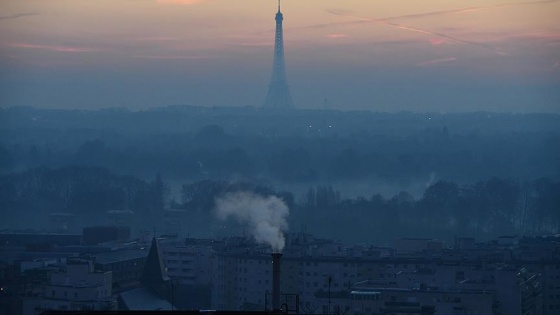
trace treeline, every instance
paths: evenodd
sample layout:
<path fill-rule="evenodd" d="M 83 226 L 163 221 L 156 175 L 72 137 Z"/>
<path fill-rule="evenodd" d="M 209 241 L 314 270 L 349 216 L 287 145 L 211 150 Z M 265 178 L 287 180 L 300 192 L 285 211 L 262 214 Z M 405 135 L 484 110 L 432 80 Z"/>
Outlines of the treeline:
<path fill-rule="evenodd" d="M 447 181 L 438 181 L 427 188 L 421 198 L 415 199 L 408 192 L 402 192 L 390 198 L 386 198 L 378 194 L 374 194 L 369 198 L 342 198 L 340 193 L 331 186 L 323 186 L 311 187 L 303 196 L 295 197 L 291 192 L 276 192 L 269 187 L 245 183 L 232 183 L 206 180 L 184 185 L 182 189 L 182 201 L 173 206 L 191 211 L 193 217 L 205 216 L 210 221 L 215 198 L 226 192 L 240 190 L 248 190 L 264 195 L 275 194 L 280 196 L 291 209 L 290 223 L 293 230 L 304 228 L 316 235 L 355 242 L 366 242 L 377 244 L 390 241 L 399 237 L 435 237 L 443 239 L 452 239 L 455 235 L 482 238 L 491 238 L 501 235 L 532 235 L 555 234 L 560 232 L 560 182 L 545 178 L 523 182 L 519 182 L 507 179 L 493 178 L 473 184 L 461 185 Z"/>
<path fill-rule="evenodd" d="M 118 176 L 106 169 L 94 167 L 72 166 L 56 169 L 36 168 L 21 172 L 0 176 L 0 215 L 2 219 L 2 228 L 16 228 L 21 227 L 46 229 L 49 225 L 49 214 L 54 213 L 64 213 L 73 214 L 80 219 L 79 223 L 85 225 L 103 224 L 102 217 L 108 210 L 129 210 L 146 217 L 157 217 L 163 209 L 166 196 L 167 189 L 159 174 L 153 181 L 147 182 L 131 176 Z"/>
<path fill-rule="evenodd" d="M 144 177 L 159 172 L 174 180 L 191 181 L 207 179 L 221 179 L 225 180 L 261 178 L 288 183 L 337 182 L 378 178 L 384 180 L 426 180 L 434 174 L 439 178 L 449 178 L 459 182 L 470 182 L 495 176 L 527 179 L 548 176 L 559 179 L 558 158 L 560 154 L 560 137 L 553 135 L 525 134 L 506 134 L 483 137 L 472 135 L 454 135 L 445 128 L 425 130 L 412 135 L 380 135 L 362 134 L 349 137 L 343 137 L 331 134 L 320 137 L 297 136 L 281 138 L 272 138 L 264 136 L 244 136 L 227 134 L 220 126 L 206 126 L 194 134 L 148 136 L 131 140 L 122 144 L 115 144 L 109 139 L 86 140 L 74 146 L 62 148 L 56 145 L 9 145 L 0 143 L 0 174 L 42 166 L 56 168 L 72 165 L 82 165 L 106 168 L 114 172 Z"/>
<path fill-rule="evenodd" d="M 319 236 L 361 243 L 381 244 L 399 237 L 435 237 L 448 240 L 455 236 L 473 236 L 479 239 L 508 234 L 531 235 L 554 234 L 560 233 L 560 182 L 547 178 L 521 182 L 508 179 L 495 178 L 462 185 L 448 181 L 439 181 L 427 187 L 422 197 L 416 199 L 406 191 L 389 198 L 374 193 L 369 197 L 345 198 L 334 188 L 328 185 L 312 187 L 304 194 L 296 196 L 286 191 L 277 191 L 270 186 L 240 181 L 235 182 L 212 180 L 195 181 L 182 186 L 180 200 L 169 199 L 167 186 L 159 174 L 151 182 L 128 176 L 119 176 L 105 169 L 94 167 L 73 166 L 56 169 L 39 168 L 0 176 L 0 208 L 3 228 L 27 227 L 44 228 L 50 213 L 57 212 L 72 213 L 83 219 L 83 226 L 91 225 L 109 210 L 131 210 L 147 224 L 156 225 L 161 221 L 163 209 L 168 207 L 185 210 L 187 215 L 182 223 L 186 230 L 207 232 L 215 222 L 212 211 L 217 197 L 227 192 L 238 191 L 249 191 L 262 195 L 276 195 L 281 197 L 291 210 L 289 219 L 292 232 L 303 228 Z"/>
<path fill-rule="evenodd" d="M 340 199 L 340 194 L 330 186 L 311 188 L 293 213 L 293 222 L 306 225 L 313 233 L 341 239 L 374 243 L 387 242 L 399 237 L 435 237 L 449 241 L 455 236 L 470 236 L 479 239 L 487 239 L 502 235 L 532 235 L 555 234 L 560 233 L 560 182 L 545 178 L 520 183 L 512 180 L 495 178 L 462 186 L 450 181 L 439 181 L 428 187 L 421 198 L 416 200 L 405 191 L 387 199 L 377 193 L 369 198 Z"/>
<path fill-rule="evenodd" d="M 343 112 L 333 111 L 293 111 L 274 113 L 253 109 L 171 108 L 140 112 L 130 112 L 122 110 L 88 111 L 57 111 L 20 108 L 0 109 L 0 174 L 42 166 L 57 168 L 73 165 L 102 167 L 117 173 L 148 177 L 158 172 L 175 181 L 222 180 L 263 178 L 275 182 L 303 184 L 326 182 L 336 185 L 343 181 L 366 181 L 374 179 L 389 181 L 425 181 L 433 175 L 463 183 L 494 177 L 530 180 L 540 177 L 560 178 L 559 160 L 560 154 L 560 115 L 548 114 L 521 115 L 485 113 L 456 114 Z"/>

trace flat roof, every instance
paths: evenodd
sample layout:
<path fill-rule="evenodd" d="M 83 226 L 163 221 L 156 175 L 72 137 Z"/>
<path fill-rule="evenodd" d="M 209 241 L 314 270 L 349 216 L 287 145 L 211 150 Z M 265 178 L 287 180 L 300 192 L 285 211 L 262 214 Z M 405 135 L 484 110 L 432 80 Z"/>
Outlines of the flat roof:
<path fill-rule="evenodd" d="M 108 252 L 104 252 L 93 255 L 96 258 L 95 263 L 101 264 L 105 264 L 123 261 L 141 258 L 146 258 L 148 255 L 148 250 L 134 249 L 124 249 L 122 250 L 116 250 Z"/>

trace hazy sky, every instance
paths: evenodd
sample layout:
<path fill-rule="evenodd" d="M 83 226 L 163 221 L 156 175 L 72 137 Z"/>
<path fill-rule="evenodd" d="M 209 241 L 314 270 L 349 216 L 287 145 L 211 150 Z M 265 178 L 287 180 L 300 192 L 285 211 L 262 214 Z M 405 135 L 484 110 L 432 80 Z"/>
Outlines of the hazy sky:
<path fill-rule="evenodd" d="M 364 109 L 376 111 L 473 111 L 560 112 L 560 1 L 444 0 L 284 0 L 282 4 L 287 73 L 294 100 L 298 108 L 323 108 L 325 102 L 330 109 Z M 272 66 L 276 4 L 275 0 L 0 0 L 0 107 L 25 105 L 38 107 L 93 108 L 120 106 L 137 109 L 178 104 L 213 106 L 260 106 L 264 100 Z"/>

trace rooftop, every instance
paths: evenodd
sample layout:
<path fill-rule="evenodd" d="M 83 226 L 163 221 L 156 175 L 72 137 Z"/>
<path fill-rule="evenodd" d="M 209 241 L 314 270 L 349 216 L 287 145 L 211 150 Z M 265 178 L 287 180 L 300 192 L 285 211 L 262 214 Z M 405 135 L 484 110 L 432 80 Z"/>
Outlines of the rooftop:
<path fill-rule="evenodd" d="M 95 263 L 100 264 L 106 264 L 123 261 L 141 258 L 146 258 L 148 255 L 148 251 L 139 249 L 127 249 L 123 250 L 118 250 L 96 254 L 93 256 L 96 258 Z"/>

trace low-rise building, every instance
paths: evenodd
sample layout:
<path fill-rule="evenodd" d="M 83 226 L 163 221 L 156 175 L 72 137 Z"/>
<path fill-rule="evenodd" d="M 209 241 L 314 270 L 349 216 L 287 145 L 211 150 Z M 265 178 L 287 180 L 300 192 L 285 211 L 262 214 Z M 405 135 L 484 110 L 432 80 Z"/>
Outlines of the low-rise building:
<path fill-rule="evenodd" d="M 40 291 L 36 296 L 28 296 L 23 298 L 23 315 L 40 313 L 45 310 L 108 310 L 115 309 L 116 303 L 112 296 L 112 275 L 110 271 L 94 271 L 93 260 L 85 258 L 72 258 L 67 260 L 66 265 L 62 266 L 59 270 L 54 271 L 49 274 L 49 280 L 45 283 L 39 285 Z"/>

